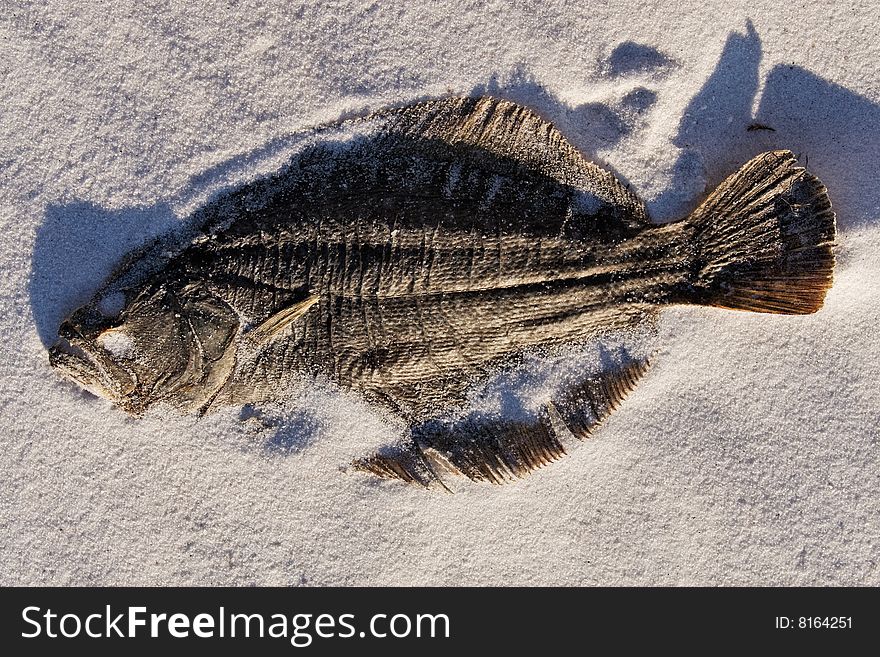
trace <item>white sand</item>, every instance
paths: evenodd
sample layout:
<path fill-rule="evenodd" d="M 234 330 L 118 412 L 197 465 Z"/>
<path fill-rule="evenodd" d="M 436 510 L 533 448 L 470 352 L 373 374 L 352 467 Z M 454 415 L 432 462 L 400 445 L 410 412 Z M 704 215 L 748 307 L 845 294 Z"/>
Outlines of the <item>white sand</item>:
<path fill-rule="evenodd" d="M 779 0 L 597 3 L 556 1 L 395 3 L 346 0 L 322 3 L 216 2 L 184 10 L 156 2 L 8 1 L 0 14 L 0 448 L 0 584 L 880 584 L 880 376 L 880 186 L 880 11 L 876 2 L 780 4 Z M 160 410 L 135 420 L 61 379 L 48 367 L 45 347 L 63 315 L 88 297 L 124 251 L 172 227 L 212 189 L 278 166 L 297 131 L 328 120 L 425 97 L 486 91 L 527 103 L 555 122 L 585 154 L 613 168 L 644 196 L 658 221 L 682 216 L 714 184 L 760 150 L 790 147 L 827 185 L 840 222 L 839 266 L 824 310 L 810 317 L 786 317 L 697 308 L 667 310 L 652 345 L 660 350 L 655 369 L 595 439 L 563 461 L 509 487 L 467 486 L 455 495 L 436 495 L 339 471 L 352 459 L 391 439 L 403 428 L 352 396 L 309 389 L 247 417 L 234 408 L 200 420 Z M 777 131 L 745 131 L 756 120 Z"/>

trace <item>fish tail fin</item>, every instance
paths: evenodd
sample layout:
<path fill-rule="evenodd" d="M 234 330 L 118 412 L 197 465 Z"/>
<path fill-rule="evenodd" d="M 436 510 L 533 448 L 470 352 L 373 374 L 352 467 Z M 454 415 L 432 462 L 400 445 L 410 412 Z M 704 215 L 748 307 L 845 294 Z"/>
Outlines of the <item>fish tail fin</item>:
<path fill-rule="evenodd" d="M 685 222 L 691 230 L 695 253 L 692 283 L 697 303 L 758 312 L 790 314 L 806 314 L 815 312 L 822 306 L 826 292 L 831 287 L 834 262 L 835 217 L 824 184 L 799 165 L 790 151 L 773 151 L 757 156 L 728 178 L 706 199 Z"/>

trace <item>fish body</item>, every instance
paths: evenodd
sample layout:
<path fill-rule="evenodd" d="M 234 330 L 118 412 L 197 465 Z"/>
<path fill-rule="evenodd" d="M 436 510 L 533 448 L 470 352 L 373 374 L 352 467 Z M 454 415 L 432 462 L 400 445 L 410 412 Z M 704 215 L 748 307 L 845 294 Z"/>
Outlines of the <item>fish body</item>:
<path fill-rule="evenodd" d="M 127 259 L 90 302 L 61 325 L 59 342 L 50 351 L 50 362 L 135 414 L 160 401 L 199 413 L 223 404 L 251 403 L 279 397 L 297 375 L 316 373 L 398 411 L 414 425 L 412 444 L 402 452 L 363 462 L 369 471 L 423 483 L 437 478 L 438 463 L 478 479 L 482 460 L 496 458 L 510 473 L 552 459 L 560 426 L 584 426 L 584 435 L 605 416 L 597 405 L 615 406 L 645 368 L 626 367 L 570 394 L 563 405 L 548 404 L 546 416 L 517 433 L 545 446 L 546 460 L 522 453 L 525 438 L 502 441 L 503 425 L 433 433 L 424 428 L 433 416 L 461 404 L 468 389 L 501 365 L 533 348 L 558 346 L 649 320 L 666 304 L 695 303 L 766 312 L 805 313 L 817 310 L 832 279 L 834 220 L 824 187 L 785 151 L 762 154 L 733 175 L 688 218 L 664 226 L 652 225 L 642 202 L 612 174 L 585 160 L 557 129 L 529 109 L 497 98 L 449 98 L 381 112 L 325 130 L 279 171 L 220 196 L 196 213 L 194 237 L 177 245 L 159 244 Z M 590 405 L 589 418 L 574 406 Z"/>

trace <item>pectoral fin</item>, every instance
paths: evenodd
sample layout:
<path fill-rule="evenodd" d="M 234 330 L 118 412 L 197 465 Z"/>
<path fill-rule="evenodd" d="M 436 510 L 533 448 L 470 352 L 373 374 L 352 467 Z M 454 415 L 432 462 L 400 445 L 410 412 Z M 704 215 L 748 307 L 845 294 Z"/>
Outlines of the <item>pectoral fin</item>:
<path fill-rule="evenodd" d="M 304 316 L 319 300 L 318 295 L 310 294 L 307 298 L 286 307 L 272 315 L 258 326 L 247 334 L 251 342 L 257 345 L 263 345 L 282 335 L 287 327 L 298 319 Z"/>
<path fill-rule="evenodd" d="M 387 448 L 374 455 L 354 462 L 355 469 L 390 479 L 396 479 L 430 488 L 442 488 L 451 492 L 450 475 L 463 475 L 472 480 L 501 484 L 518 479 L 563 457 L 580 440 L 589 438 L 602 421 L 616 409 L 648 369 L 648 360 L 633 360 L 604 372 L 579 384 L 567 392 L 556 402 L 548 402 L 537 415 L 524 419 L 509 419 L 479 415 L 472 415 L 452 423 L 432 421 L 412 427 L 410 438 L 403 444 Z"/>

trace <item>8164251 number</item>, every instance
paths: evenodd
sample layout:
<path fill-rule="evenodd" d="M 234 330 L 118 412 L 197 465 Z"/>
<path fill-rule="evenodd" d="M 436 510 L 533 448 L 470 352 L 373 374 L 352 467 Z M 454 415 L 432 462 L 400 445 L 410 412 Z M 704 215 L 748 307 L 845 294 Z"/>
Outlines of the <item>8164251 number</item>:
<path fill-rule="evenodd" d="M 825 617 L 821 616 L 803 617 L 795 617 L 777 616 L 775 624 L 776 629 L 852 629 L 852 617 L 838 616 Z"/>

